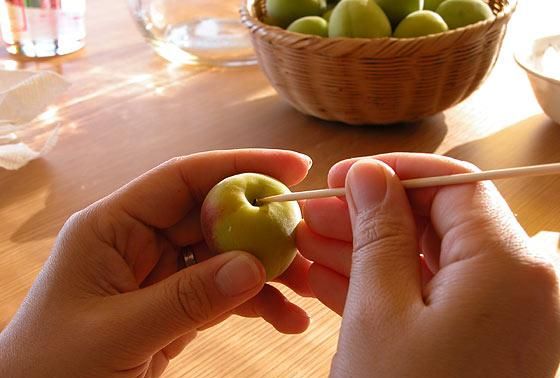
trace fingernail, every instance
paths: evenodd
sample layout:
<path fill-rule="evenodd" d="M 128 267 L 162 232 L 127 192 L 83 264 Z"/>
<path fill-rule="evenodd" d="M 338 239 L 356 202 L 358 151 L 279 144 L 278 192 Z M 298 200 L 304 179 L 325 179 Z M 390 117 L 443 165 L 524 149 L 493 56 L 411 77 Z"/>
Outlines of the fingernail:
<path fill-rule="evenodd" d="M 223 295 L 233 297 L 253 289 L 260 285 L 264 279 L 261 270 L 251 258 L 243 255 L 239 255 L 234 258 L 221 267 L 216 274 L 215 279 L 218 288 Z"/>
<path fill-rule="evenodd" d="M 312 167 L 313 163 L 312 158 L 307 155 L 300 153 L 298 154 L 305 160 L 306 160 L 308 167 L 308 169 Z"/>
<path fill-rule="evenodd" d="M 368 159 L 362 161 L 356 162 L 351 168 L 348 174 L 346 183 L 353 203 L 356 209 L 370 207 L 383 201 L 385 197 L 387 189 L 387 184 L 386 169 L 378 162 L 372 159 Z"/>

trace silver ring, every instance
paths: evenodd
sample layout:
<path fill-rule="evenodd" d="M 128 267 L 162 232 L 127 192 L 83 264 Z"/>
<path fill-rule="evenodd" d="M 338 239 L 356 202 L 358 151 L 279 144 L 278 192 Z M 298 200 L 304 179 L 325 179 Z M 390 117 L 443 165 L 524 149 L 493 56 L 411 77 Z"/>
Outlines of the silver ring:
<path fill-rule="evenodd" d="M 185 246 L 181 249 L 183 257 L 185 268 L 187 268 L 193 265 L 197 264 L 196 258 L 193 251 L 191 247 L 187 245 L 188 246 Z"/>

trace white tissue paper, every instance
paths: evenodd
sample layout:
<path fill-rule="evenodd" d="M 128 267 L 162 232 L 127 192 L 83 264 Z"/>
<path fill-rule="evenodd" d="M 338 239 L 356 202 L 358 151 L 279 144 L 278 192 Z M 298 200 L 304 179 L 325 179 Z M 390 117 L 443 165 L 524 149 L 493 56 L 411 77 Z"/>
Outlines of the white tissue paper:
<path fill-rule="evenodd" d="M 14 71 L 0 70 L 0 168 L 12 170 L 19 169 L 30 161 L 47 153 L 56 143 L 58 135 L 58 126 L 53 129 L 41 148 L 37 151 L 20 140 L 18 134 L 33 127 L 32 121 L 39 115 L 62 93 L 69 87 L 70 83 L 56 73 L 47 71 L 34 72 L 28 71 Z"/>

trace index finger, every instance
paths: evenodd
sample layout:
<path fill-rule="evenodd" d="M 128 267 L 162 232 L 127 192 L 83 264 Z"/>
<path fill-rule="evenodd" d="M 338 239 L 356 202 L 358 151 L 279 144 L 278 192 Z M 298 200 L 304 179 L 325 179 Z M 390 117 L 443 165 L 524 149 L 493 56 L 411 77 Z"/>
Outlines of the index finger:
<path fill-rule="evenodd" d="M 243 172 L 252 172 L 265 174 L 275 178 L 289 186 L 297 184 L 306 176 L 312 160 L 305 155 L 296 152 L 284 150 L 254 149 L 244 149 L 242 150 L 227 150 L 207 152 L 172 159 L 149 171 L 120 189 L 108 198 L 109 206 L 114 205 L 129 215 L 147 225 L 161 229 L 170 227 L 179 221 L 196 205 L 200 205 L 211 188 L 224 178 Z"/>
<path fill-rule="evenodd" d="M 401 180 L 424 177 L 440 176 L 471 172 L 478 170 L 475 166 L 469 163 L 440 155 L 419 153 L 390 153 L 372 156 L 372 158 L 383 161 L 392 168 Z M 430 216 L 432 202 L 440 187 L 433 187 L 410 190 L 406 190 L 414 213 L 423 216 Z M 328 183 L 329 187 L 344 187 L 347 174 L 351 166 L 362 158 L 352 158 L 337 163 L 330 169 L 328 177 Z"/>
<path fill-rule="evenodd" d="M 492 240 L 506 240 L 506 236 L 512 238 L 524 238 L 524 233 L 505 201 L 492 183 L 486 181 L 477 183 L 406 190 L 414 214 L 428 216 L 440 240 L 444 239 L 446 235 L 452 235 L 447 239 L 457 242 L 468 239 L 470 247 L 468 251 L 451 250 L 450 253 L 442 254 L 440 262 L 442 266 L 485 250 Z M 401 180 L 419 177 L 439 176 L 476 171 L 476 166 L 469 163 L 438 155 L 409 153 L 393 153 L 373 156 L 373 158 L 380 160 L 391 166 Z M 329 176 L 329 185 L 340 187 L 344 185 L 344 181 L 349 169 L 358 159 L 351 159 L 339 163 L 332 167 Z"/>
<path fill-rule="evenodd" d="M 473 171 L 474 167 L 467 163 L 437 155 L 410 153 L 394 153 L 371 156 L 391 166 L 401 180 L 420 177 L 437 176 Z M 340 200 L 336 198 L 324 198 L 324 199 L 307 200 L 303 209 L 306 222 L 314 231 L 321 235 L 340 240 L 351 241 L 353 237 L 349 217 L 348 209 L 344 198 Z M 430 217 L 432 202 L 439 188 L 424 188 L 416 190 L 408 190 L 407 195 L 414 213 L 422 217 Z M 357 157 L 338 162 L 330 170 L 328 176 L 328 185 L 332 188 L 344 187 L 347 174 L 351 166 L 364 157 Z"/>

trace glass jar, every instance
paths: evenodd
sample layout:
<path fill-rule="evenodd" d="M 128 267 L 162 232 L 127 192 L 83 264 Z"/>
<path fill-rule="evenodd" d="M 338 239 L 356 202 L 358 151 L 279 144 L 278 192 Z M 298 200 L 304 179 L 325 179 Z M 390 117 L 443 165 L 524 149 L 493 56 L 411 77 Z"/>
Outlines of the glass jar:
<path fill-rule="evenodd" d="M 85 26 L 85 18 L 86 4 L 85 0 L 0 0 L 0 27 L 7 51 L 12 54 L 30 57 L 48 57 L 67 54 L 78 50 L 84 46 L 86 33 Z"/>

